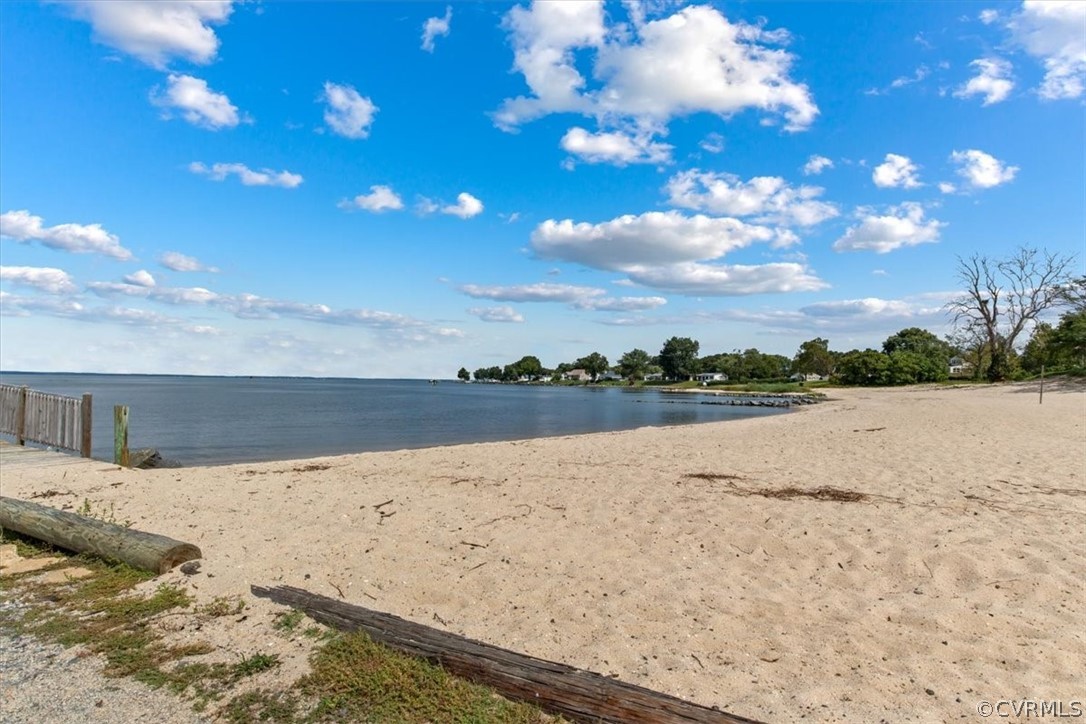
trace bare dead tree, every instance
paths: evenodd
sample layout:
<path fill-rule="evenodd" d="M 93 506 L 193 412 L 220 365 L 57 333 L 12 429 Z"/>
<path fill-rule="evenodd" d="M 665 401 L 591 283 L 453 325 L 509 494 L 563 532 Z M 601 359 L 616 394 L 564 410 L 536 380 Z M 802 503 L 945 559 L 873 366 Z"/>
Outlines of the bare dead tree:
<path fill-rule="evenodd" d="M 963 295 L 946 304 L 957 328 L 981 334 L 989 354 L 988 380 L 995 381 L 1005 379 L 1009 371 L 1010 361 L 1018 336 L 1044 312 L 1066 301 L 1065 288 L 1072 282 L 1071 271 L 1075 257 L 1022 246 L 1009 257 L 996 259 L 980 254 L 958 259 L 958 278 L 966 288 Z"/>

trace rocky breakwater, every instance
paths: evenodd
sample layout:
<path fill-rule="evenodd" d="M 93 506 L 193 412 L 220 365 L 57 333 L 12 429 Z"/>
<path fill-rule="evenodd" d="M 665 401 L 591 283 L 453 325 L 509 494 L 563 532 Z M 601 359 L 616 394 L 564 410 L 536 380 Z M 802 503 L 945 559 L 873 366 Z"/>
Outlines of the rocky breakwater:
<path fill-rule="evenodd" d="M 698 404 L 782 408 L 815 404 L 825 400 L 823 395 L 804 393 L 770 393 L 748 392 L 723 392 L 700 390 L 695 389 L 689 390 L 664 390 L 664 392 L 675 394 L 690 393 L 711 398 L 697 400 Z"/>

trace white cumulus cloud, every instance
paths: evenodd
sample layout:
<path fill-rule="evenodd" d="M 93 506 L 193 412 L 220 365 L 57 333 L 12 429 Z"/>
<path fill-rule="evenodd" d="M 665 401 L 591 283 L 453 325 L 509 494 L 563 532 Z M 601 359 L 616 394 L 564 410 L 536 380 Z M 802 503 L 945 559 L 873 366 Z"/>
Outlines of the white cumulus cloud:
<path fill-rule="evenodd" d="M 167 251 L 160 256 L 159 263 L 164 267 L 173 271 L 180 272 L 218 272 L 217 268 L 205 265 L 196 258 L 173 251 Z"/>
<path fill-rule="evenodd" d="M 388 210 L 400 210 L 404 208 L 402 198 L 386 185 L 372 185 L 369 194 L 356 195 L 353 199 L 340 201 L 339 207 L 347 210 L 360 209 L 377 213 Z"/>
<path fill-rule="evenodd" d="M 69 4 L 77 16 L 89 22 L 98 41 L 129 54 L 156 68 L 164 68 L 168 60 L 177 57 L 194 63 L 205 64 L 211 62 L 217 54 L 220 42 L 211 26 L 225 23 L 232 13 L 232 0 L 127 0 L 123 2 L 104 2 L 100 0 L 78 0 Z"/>
<path fill-rule="evenodd" d="M 701 215 L 687 216 L 676 210 L 623 216 L 601 223 L 575 222 L 570 219 L 559 221 L 549 219 L 538 225 L 531 235 L 531 248 L 542 258 L 570 261 L 599 269 L 623 271 L 632 266 L 669 264 L 718 258 L 731 251 L 745 247 L 755 242 L 769 242 L 775 238 L 774 230 L 761 226 L 750 225 L 733 218 L 718 218 Z"/>
<path fill-rule="evenodd" d="M 535 302 L 565 303 L 576 309 L 595 311 L 633 311 L 653 309 L 668 303 L 664 297 L 609 297 L 604 289 L 578 285 L 547 283 L 524 284 L 522 285 L 488 285 L 466 284 L 457 288 L 469 297 L 522 303 Z M 506 317 L 514 312 L 509 306 L 490 308 L 473 308 L 467 311 L 481 318 L 483 313 Z M 484 321 L 522 321 L 517 314 L 518 319 L 484 319 Z"/>
<path fill-rule="evenodd" d="M 918 177 L 918 166 L 911 161 L 908 157 L 888 152 L 883 163 L 877 166 L 873 171 L 872 178 L 877 187 L 884 188 L 901 188 L 910 189 L 922 186 Z"/>
<path fill-rule="evenodd" d="M 575 285 L 548 283 L 537 283 L 522 285 L 491 285 L 465 284 L 458 287 L 459 291 L 473 298 L 515 302 L 576 302 L 587 298 L 605 295 L 605 291 L 597 288 Z"/>
<path fill-rule="evenodd" d="M 444 17 L 430 17 L 423 23 L 423 28 L 421 49 L 427 52 L 433 53 L 435 47 L 434 42 L 435 38 L 439 36 L 448 36 L 450 32 L 450 26 L 452 15 L 452 7 L 447 5 Z"/>
<path fill-rule="evenodd" d="M 915 203 L 905 203 L 898 206 L 889 208 L 886 214 L 878 215 L 866 209 L 862 209 L 858 212 L 859 224 L 849 228 L 841 238 L 834 242 L 833 249 L 838 252 L 855 251 L 873 251 L 877 253 L 886 253 L 904 247 L 937 242 L 944 223 L 934 219 L 925 219 L 924 207 Z"/>
<path fill-rule="evenodd" d="M 212 90 L 204 80 L 187 75 L 171 74 L 167 77 L 167 87 L 164 93 L 157 88 L 151 92 L 151 102 L 164 110 L 164 117 L 168 119 L 175 109 L 189 123 L 211 130 L 236 127 L 242 120 L 237 107 L 233 105 L 226 95 Z"/>
<path fill-rule="evenodd" d="M 980 95 L 985 96 L 982 105 L 986 106 L 1001 102 L 1007 98 L 1014 87 L 1014 83 L 1011 78 L 1012 66 L 1008 61 L 997 58 L 982 58 L 973 61 L 969 64 L 978 71 L 975 76 L 954 91 L 954 96 L 964 98 Z"/>
<path fill-rule="evenodd" d="M 0 266 L 0 280 L 8 281 L 14 284 L 34 288 L 50 294 L 70 294 L 77 291 L 77 287 L 68 273 L 58 268 L 17 266 Z"/>
<path fill-rule="evenodd" d="M 861 299 L 820 302 L 803 307 L 800 312 L 811 317 L 832 317 L 836 318 L 845 317 L 907 316 L 911 310 L 911 305 L 901 300 L 886 300 L 870 297 Z"/>
<path fill-rule="evenodd" d="M 38 241 L 44 246 L 54 249 L 75 253 L 96 253 L 124 261 L 132 258 L 132 253 L 121 245 L 118 237 L 108 232 L 98 223 L 88 225 L 69 223 L 47 227 L 43 226 L 43 217 L 32 215 L 26 210 L 14 210 L 0 215 L 0 235 L 21 242 Z"/>
<path fill-rule="evenodd" d="M 710 153 L 721 153 L 725 147 L 725 138 L 720 134 L 715 132 L 711 132 L 699 143 L 699 147 Z"/>
<path fill-rule="evenodd" d="M 615 311 L 619 312 L 642 311 L 657 308 L 667 303 L 666 298 L 658 296 L 648 297 L 586 297 L 573 303 L 574 308 L 596 311 Z"/>
<path fill-rule="evenodd" d="M 783 293 L 821 290 L 829 286 L 803 265 L 796 263 L 772 263 L 760 265 L 731 265 L 689 262 L 655 267 L 632 267 L 627 270 L 630 279 L 640 285 L 690 296 L 739 296 L 756 294 Z"/>
<path fill-rule="evenodd" d="M 457 195 L 457 204 L 443 206 L 440 210 L 442 213 L 456 216 L 462 219 L 466 219 L 471 218 L 481 213 L 484 209 L 483 203 L 477 198 L 467 192 L 463 192 Z"/>
<path fill-rule="evenodd" d="M 611 163 L 617 166 L 639 163 L 668 163 L 673 146 L 652 141 L 651 133 L 640 133 L 632 134 L 620 131 L 592 133 L 581 127 L 573 127 L 562 137 L 560 144 L 563 149 L 589 163 Z"/>
<path fill-rule="evenodd" d="M 1086 5 L 1079 0 L 1024 0 L 1020 11 L 1011 18 L 1008 25 L 1018 43 L 1031 55 L 1042 60 L 1045 68 L 1045 76 L 1038 92 L 1045 100 L 1072 99 L 1081 97 L 1086 87 Z"/>
<path fill-rule="evenodd" d="M 127 284 L 144 287 L 152 287 L 156 286 L 156 281 L 152 274 L 145 270 L 140 270 L 132 274 L 126 275 L 122 280 Z"/>
<path fill-rule="evenodd" d="M 707 172 L 694 169 L 675 174 L 665 185 L 670 205 L 711 213 L 738 216 L 752 216 L 758 221 L 789 225 L 812 226 L 839 215 L 838 209 L 832 204 L 817 199 L 824 192 L 821 187 L 808 186 L 792 187 L 781 177 L 756 177 L 745 182 L 731 174 Z"/>
<path fill-rule="evenodd" d="M 208 166 L 200 162 L 192 162 L 188 167 L 191 172 L 200 175 L 205 175 L 216 181 L 222 181 L 230 175 L 236 176 L 244 186 L 273 186 L 285 188 L 296 188 L 303 182 L 303 178 L 300 174 L 292 173 L 286 170 L 276 171 L 269 169 L 254 170 L 241 163 L 216 163 Z"/>
<path fill-rule="evenodd" d="M 508 305 L 493 307 L 473 307 L 468 309 L 467 313 L 478 318 L 482 321 L 486 322 L 507 323 L 520 323 L 524 322 L 524 317 Z"/>
<path fill-rule="evenodd" d="M 977 189 L 991 188 L 1012 181 L 1020 168 L 1013 166 L 1009 166 L 998 159 L 984 152 L 974 149 L 962 151 L 954 151 L 950 157 L 951 161 L 958 165 L 957 173 L 968 182 L 971 187 Z"/>
<path fill-rule="evenodd" d="M 704 112 L 727 118 L 746 110 L 758 110 L 767 115 L 765 122 L 772 125 L 780 116 L 787 131 L 807 129 L 819 112 L 806 85 L 793 81 L 790 76 L 794 56 L 778 46 L 789 39 L 787 31 L 768 31 L 761 26 L 729 21 L 720 11 L 707 5 L 686 7 L 668 16 L 646 22 L 640 9 L 632 14 L 642 19 L 634 24 L 608 24 L 603 3 L 597 0 L 536 1 L 528 8 L 516 6 L 507 13 L 503 23 L 514 51 L 514 69 L 522 75 L 531 93 L 506 100 L 493 115 L 496 126 L 508 131 L 550 113 L 573 112 L 597 119 L 600 134 L 633 127 L 648 135 L 664 134 L 671 119 Z M 623 160 L 627 154 L 611 153 L 611 157 Z M 588 78 L 580 69 L 590 67 L 592 72 Z"/>
<path fill-rule="evenodd" d="M 326 105 L 324 120 L 335 133 L 351 139 L 363 139 L 369 136 L 369 128 L 373 121 L 375 114 L 379 109 L 368 97 L 364 97 L 351 85 L 340 85 L 326 81 L 321 99 Z"/>
<path fill-rule="evenodd" d="M 802 169 L 804 175 L 820 175 L 824 170 L 834 168 L 834 164 L 832 160 L 824 156 L 818 155 L 811 155 L 805 164 Z"/>

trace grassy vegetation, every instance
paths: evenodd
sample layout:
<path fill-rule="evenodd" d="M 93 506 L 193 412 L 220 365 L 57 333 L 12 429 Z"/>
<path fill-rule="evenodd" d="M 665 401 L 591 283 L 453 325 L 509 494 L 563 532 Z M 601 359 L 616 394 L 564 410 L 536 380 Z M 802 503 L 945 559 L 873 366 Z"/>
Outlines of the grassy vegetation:
<path fill-rule="evenodd" d="M 126 676 L 185 697 L 198 712 L 215 705 L 216 717 L 239 724 L 257 721 L 290 723 L 358 721 L 512 723 L 555 721 L 529 705 L 510 702 L 487 688 L 455 678 L 436 665 L 400 653 L 372 641 L 364 634 L 340 634 L 312 624 L 300 610 L 277 613 L 271 625 L 281 636 L 313 639 L 312 672 L 286 689 L 237 690 L 240 684 L 281 665 L 277 655 L 258 652 L 236 662 L 200 660 L 218 650 L 209 642 L 169 645 L 157 623 L 164 616 L 177 615 L 218 618 L 240 614 L 247 606 L 240 597 L 219 597 L 199 607 L 181 586 L 162 584 L 144 596 L 132 590 L 154 576 L 123 565 L 78 555 L 52 567 L 75 563 L 92 572 L 87 578 L 47 584 L 32 580 L 42 571 L 0 578 L 0 594 L 23 601 L 22 611 L 0 613 L 0 630 L 70 646 L 81 645 L 105 659 L 105 676 Z M 62 554 L 31 539 L 2 532 L 0 542 L 14 543 L 23 558 Z"/>
<path fill-rule="evenodd" d="M 552 721 L 534 707 L 511 702 L 495 695 L 491 690 L 453 677 L 436 665 L 392 650 L 374 642 L 363 633 L 338 635 L 314 653 L 311 661 L 313 672 L 299 682 L 299 692 L 318 701 L 309 717 L 310 721 L 393 721 L 405 724 L 431 722 L 508 722 L 513 724 Z"/>

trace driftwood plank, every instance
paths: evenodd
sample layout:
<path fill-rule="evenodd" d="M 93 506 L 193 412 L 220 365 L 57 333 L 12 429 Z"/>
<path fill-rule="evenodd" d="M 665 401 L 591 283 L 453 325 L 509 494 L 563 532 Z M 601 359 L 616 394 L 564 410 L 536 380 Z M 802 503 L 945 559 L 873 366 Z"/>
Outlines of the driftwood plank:
<path fill-rule="evenodd" d="M 0 527 L 42 540 L 58 547 L 82 553 L 90 553 L 107 558 L 121 561 L 134 567 L 158 574 L 166 573 L 178 564 L 201 557 L 201 550 L 196 546 L 164 536 L 131 529 L 31 502 L 0 496 Z"/>
<path fill-rule="evenodd" d="M 315 620 L 340 630 L 366 632 L 373 640 L 439 664 L 451 673 L 489 686 L 507 697 L 532 703 L 547 711 L 581 722 L 635 722 L 669 724 L 709 723 L 720 724 L 750 724 L 752 720 L 695 704 L 678 698 L 570 666 L 533 657 L 412 622 L 390 614 L 375 611 L 288 586 L 271 588 L 251 586 L 253 594 L 303 611 Z"/>

